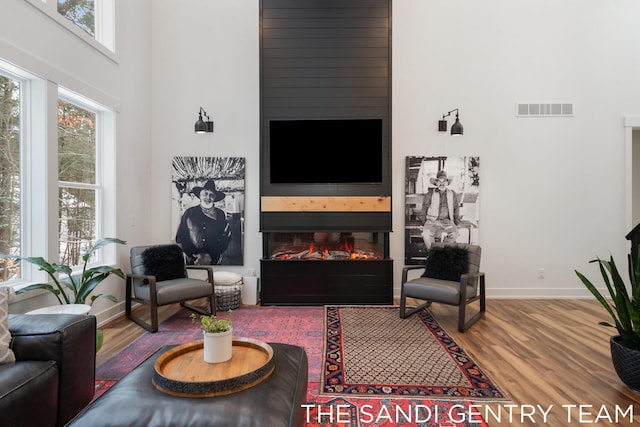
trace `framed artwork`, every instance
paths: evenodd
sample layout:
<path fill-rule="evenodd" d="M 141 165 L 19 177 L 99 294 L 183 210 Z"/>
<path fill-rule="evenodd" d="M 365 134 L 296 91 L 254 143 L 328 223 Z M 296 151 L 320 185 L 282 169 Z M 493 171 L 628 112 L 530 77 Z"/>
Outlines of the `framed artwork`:
<path fill-rule="evenodd" d="M 436 157 L 406 157 L 405 190 L 405 264 L 424 264 L 431 243 L 436 242 L 453 242 L 477 244 L 479 240 L 479 231 L 480 161 L 478 156 L 453 157 L 440 156 Z"/>
<path fill-rule="evenodd" d="M 172 161 L 172 226 L 171 231 L 172 241 L 181 245 L 186 255 L 188 265 L 243 265 L 245 166 L 245 157 L 174 157 Z"/>

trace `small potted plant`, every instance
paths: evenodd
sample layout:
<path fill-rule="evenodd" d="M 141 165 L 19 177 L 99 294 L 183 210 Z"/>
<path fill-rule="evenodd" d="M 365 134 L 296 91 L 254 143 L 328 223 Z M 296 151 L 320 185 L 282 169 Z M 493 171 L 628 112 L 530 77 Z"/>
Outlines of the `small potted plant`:
<path fill-rule="evenodd" d="M 596 259 L 591 261 L 599 264 L 601 275 L 609 294 L 608 298 L 604 297 L 592 283 L 592 282 L 576 270 L 576 274 L 587 288 L 605 308 L 615 323 L 599 322 L 600 325 L 616 328 L 618 335 L 610 336 L 610 345 L 613 365 L 619 377 L 626 385 L 635 390 L 640 390 L 640 255 L 637 260 L 632 260 L 632 255 L 628 254 L 629 263 L 628 268 L 630 283 L 630 292 L 627 288 L 622 277 L 617 268 L 612 256 L 607 260 Z"/>
<path fill-rule="evenodd" d="M 231 318 L 227 319 L 219 319 L 214 315 L 200 315 L 200 321 L 203 332 L 203 341 L 204 361 L 208 363 L 220 363 L 229 360 L 232 356 L 232 351 L 233 341 L 232 337 L 233 329 Z M 192 312 L 191 317 L 194 323 L 197 316 Z M 228 310 L 229 316 L 231 316 L 231 310 Z"/>

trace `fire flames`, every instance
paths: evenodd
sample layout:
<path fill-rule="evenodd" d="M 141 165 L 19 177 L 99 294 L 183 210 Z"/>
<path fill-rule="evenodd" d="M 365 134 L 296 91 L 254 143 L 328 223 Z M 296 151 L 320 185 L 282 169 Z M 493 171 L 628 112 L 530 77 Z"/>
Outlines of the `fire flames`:
<path fill-rule="evenodd" d="M 311 242 L 308 247 L 304 248 L 288 249 L 275 252 L 272 256 L 272 259 L 277 259 L 292 260 L 296 259 L 303 260 L 364 260 L 381 259 L 381 257 L 375 252 L 358 249 L 354 249 L 352 244 L 348 242 L 342 242 L 338 248 L 333 250 L 323 246 L 317 247 Z"/>

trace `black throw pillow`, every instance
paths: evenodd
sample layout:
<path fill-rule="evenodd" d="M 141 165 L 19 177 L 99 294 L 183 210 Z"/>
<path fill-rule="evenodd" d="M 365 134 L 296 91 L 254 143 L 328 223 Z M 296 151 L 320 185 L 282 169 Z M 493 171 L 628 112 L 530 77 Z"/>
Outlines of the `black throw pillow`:
<path fill-rule="evenodd" d="M 175 279 L 184 277 L 184 271 L 185 267 L 184 260 L 184 256 L 181 248 L 177 245 L 164 245 L 147 248 L 142 254 L 142 259 L 145 269 L 145 274 L 156 276 L 156 282 Z"/>
<path fill-rule="evenodd" d="M 447 246 L 443 247 L 434 247 L 429 250 L 428 256 L 425 265 L 425 270 L 422 276 L 432 278 L 453 281 L 459 281 L 461 274 L 468 273 L 468 251 L 463 248 Z"/>

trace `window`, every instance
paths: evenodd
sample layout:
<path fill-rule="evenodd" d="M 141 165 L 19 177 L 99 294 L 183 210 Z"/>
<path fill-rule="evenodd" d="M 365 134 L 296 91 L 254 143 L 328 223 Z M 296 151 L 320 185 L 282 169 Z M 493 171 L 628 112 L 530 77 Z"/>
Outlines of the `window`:
<path fill-rule="evenodd" d="M 58 12 L 93 37 L 95 37 L 95 5 L 93 0 L 57 0 L 57 8 Z"/>
<path fill-rule="evenodd" d="M 58 211 L 59 257 L 61 264 L 74 266 L 83 263 L 82 254 L 95 243 L 97 232 L 97 210 L 100 197 L 100 189 L 96 171 L 97 151 L 96 131 L 97 123 L 97 113 L 61 98 L 58 103 L 58 149 L 59 207 Z"/>
<path fill-rule="evenodd" d="M 115 0 L 25 0 L 68 30 L 93 46 L 106 55 L 111 57 L 115 49 L 115 38 L 114 34 Z"/>
<path fill-rule="evenodd" d="M 0 252 L 23 257 L 42 257 L 51 262 L 76 266 L 83 264 L 82 253 L 100 237 L 115 237 L 115 112 L 96 101 L 54 84 L 40 76 L 0 59 Z M 17 287 L 48 280 L 47 275 L 32 264 L 0 258 L 0 286 L 6 284 Z M 115 262 L 116 250 L 115 246 L 104 248 L 94 254 L 91 264 L 111 264 Z M 46 100 L 57 98 L 58 102 L 52 104 Z"/>
<path fill-rule="evenodd" d="M 4 74 L 0 71 L 0 252 L 8 254 L 17 255 L 21 254 L 21 151 L 20 147 L 21 133 L 21 81 Z M 0 259 L 0 281 L 5 281 L 20 277 L 20 266 L 9 259 Z"/>

